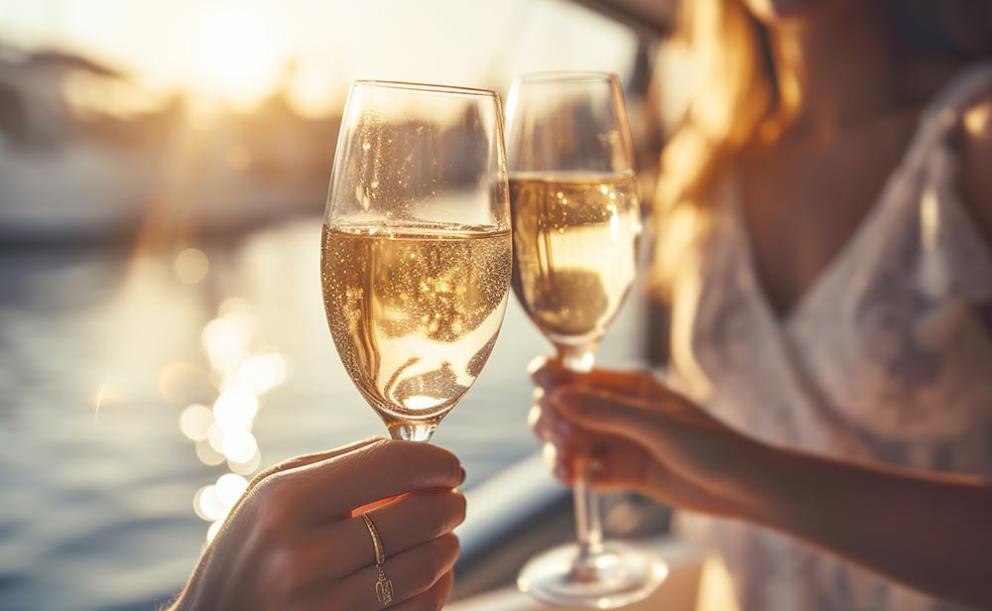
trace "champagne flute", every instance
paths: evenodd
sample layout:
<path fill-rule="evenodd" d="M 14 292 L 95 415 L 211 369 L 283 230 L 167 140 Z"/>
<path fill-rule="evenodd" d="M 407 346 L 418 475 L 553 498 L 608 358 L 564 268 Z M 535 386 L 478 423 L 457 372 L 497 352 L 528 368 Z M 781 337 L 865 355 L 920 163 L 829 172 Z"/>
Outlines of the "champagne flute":
<path fill-rule="evenodd" d="M 629 130 L 619 80 L 613 74 L 565 72 L 528 75 L 515 81 L 508 98 L 508 151 L 514 251 L 513 289 L 530 318 L 554 346 L 565 369 L 585 373 L 592 368 L 596 348 L 624 300 L 635 277 L 641 225 Z M 578 479 L 574 487 L 577 543 L 554 548 L 529 561 L 519 575 L 518 586 L 543 602 L 569 607 L 616 608 L 649 596 L 668 574 L 665 564 L 654 555 L 619 542 L 603 542 L 597 498 L 582 479 L 583 465 L 577 465 Z"/>
<path fill-rule="evenodd" d="M 512 254 L 506 168 L 499 97 L 492 91 L 455 87 L 380 81 L 356 81 L 351 87 L 342 120 L 327 200 L 321 246 L 321 277 L 326 313 L 333 339 L 344 366 L 356 387 L 385 423 L 392 438 L 428 442 L 443 417 L 455 407 L 475 381 L 489 357 L 503 319 L 509 290 Z"/>

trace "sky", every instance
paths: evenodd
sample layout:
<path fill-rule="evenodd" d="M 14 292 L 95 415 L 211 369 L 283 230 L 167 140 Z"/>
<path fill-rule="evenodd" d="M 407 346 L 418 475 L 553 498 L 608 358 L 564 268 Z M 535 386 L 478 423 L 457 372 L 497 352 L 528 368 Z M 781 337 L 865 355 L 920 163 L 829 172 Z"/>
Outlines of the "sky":
<path fill-rule="evenodd" d="M 350 81 L 355 78 L 377 78 L 504 88 L 517 73 L 542 70 L 584 69 L 628 71 L 637 42 L 628 30 L 565 0 L 174 0 L 0 0 L 0 41 L 29 48 L 54 46 L 80 52 L 124 70 L 149 91 L 185 90 L 201 101 L 248 109 L 278 86 L 286 88 L 296 109 L 307 114 L 324 114 L 342 104 Z M 286 65 L 295 67 L 287 77 Z"/>

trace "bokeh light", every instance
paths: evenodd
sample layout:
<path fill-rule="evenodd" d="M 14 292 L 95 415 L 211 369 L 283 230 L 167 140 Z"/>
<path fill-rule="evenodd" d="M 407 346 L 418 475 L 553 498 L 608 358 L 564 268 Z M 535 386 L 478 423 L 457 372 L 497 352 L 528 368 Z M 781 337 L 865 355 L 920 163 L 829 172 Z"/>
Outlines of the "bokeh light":
<path fill-rule="evenodd" d="M 250 475 L 257 471 L 261 463 L 261 453 L 257 448 L 256 451 L 252 457 L 246 462 L 235 462 L 229 459 L 227 461 L 228 468 L 234 473 L 242 475 Z"/>
<path fill-rule="evenodd" d="M 203 251 L 196 248 L 186 248 L 178 253 L 174 261 L 174 270 L 179 280 L 186 284 L 196 284 L 202 281 L 206 276 L 209 270 L 209 261 L 207 256 Z"/>
<path fill-rule="evenodd" d="M 224 433 L 223 440 L 223 454 L 230 460 L 236 463 L 245 463 L 251 460 L 254 455 L 258 450 L 257 442 L 254 436 L 250 432 L 237 430 Z"/>
<path fill-rule="evenodd" d="M 205 520 L 212 521 L 222 518 L 226 513 L 228 509 L 218 494 L 216 486 L 212 484 L 198 490 L 194 497 L 194 509 L 197 515 Z"/>
<path fill-rule="evenodd" d="M 288 366 L 285 357 L 278 353 L 270 353 L 261 355 L 252 356 L 244 360 L 237 373 L 236 383 L 250 389 L 258 395 L 280 385 L 285 381 Z"/>
<path fill-rule="evenodd" d="M 224 391 L 218 398 L 213 407 L 213 418 L 222 431 L 226 434 L 243 430 L 250 430 L 258 408 L 258 400 L 255 395 L 243 389 L 233 388 Z"/>
<path fill-rule="evenodd" d="M 220 476 L 215 484 L 216 494 L 221 501 L 228 509 L 232 508 L 239 498 L 246 490 L 248 485 L 248 481 L 240 475 L 229 473 Z"/>
<path fill-rule="evenodd" d="M 209 428 L 213 422 L 213 414 L 209 408 L 201 404 L 191 404 L 184 409 L 180 415 L 180 429 L 185 436 L 191 440 L 196 441 L 206 440 Z"/>
<path fill-rule="evenodd" d="M 195 449 L 196 456 L 201 463 L 208 466 L 213 466 L 221 464 L 225 462 L 225 456 L 220 452 L 214 449 L 207 440 L 201 440 L 196 442 Z"/>
<path fill-rule="evenodd" d="M 207 466 L 226 465 L 228 472 L 220 476 L 215 483 L 201 488 L 194 497 L 194 509 L 200 518 L 211 523 L 207 533 L 208 542 L 215 536 L 227 514 L 247 487 L 247 477 L 255 473 L 261 465 L 261 454 L 256 437 L 252 432 L 254 421 L 262 405 L 261 396 L 285 382 L 290 367 L 285 356 L 268 345 L 261 336 L 257 317 L 249 304 L 241 298 L 227 298 L 218 308 L 217 317 L 206 323 L 201 334 L 201 343 L 210 365 L 215 399 L 210 407 L 197 402 L 187 405 L 179 415 L 179 427 L 184 436 L 195 442 L 195 451 L 199 460 Z"/>

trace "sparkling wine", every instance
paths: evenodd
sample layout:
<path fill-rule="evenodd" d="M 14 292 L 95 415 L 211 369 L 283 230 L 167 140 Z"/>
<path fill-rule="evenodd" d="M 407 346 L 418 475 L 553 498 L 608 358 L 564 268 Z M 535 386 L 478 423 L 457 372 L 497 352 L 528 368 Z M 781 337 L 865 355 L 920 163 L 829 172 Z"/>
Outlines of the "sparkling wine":
<path fill-rule="evenodd" d="M 510 231 L 467 226 L 427 225 L 399 228 L 376 226 L 323 227 L 321 271 L 324 300 L 331 332 L 345 368 L 364 397 L 390 427 L 413 422 L 434 426 L 456 405 L 480 373 L 496 340 L 507 302 L 511 260 Z"/>
<path fill-rule="evenodd" d="M 620 307 L 635 277 L 638 240 L 641 227 L 638 201 L 633 176 L 621 176 L 512 174 L 509 182 L 512 213 L 514 253 L 513 287 L 518 298 L 532 320 L 556 345 L 582 347 L 598 342 Z"/>

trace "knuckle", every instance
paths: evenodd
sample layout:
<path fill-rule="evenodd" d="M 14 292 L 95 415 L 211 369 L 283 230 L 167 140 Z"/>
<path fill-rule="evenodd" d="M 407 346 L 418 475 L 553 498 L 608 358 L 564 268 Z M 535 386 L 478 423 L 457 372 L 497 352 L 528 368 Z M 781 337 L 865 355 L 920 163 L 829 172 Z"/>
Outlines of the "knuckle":
<path fill-rule="evenodd" d="M 418 565 L 418 571 L 415 580 L 419 588 L 425 589 L 435 582 L 445 572 L 453 554 L 456 554 L 456 538 L 450 533 L 434 540 L 429 544 L 425 546 L 423 557 Z"/>
<path fill-rule="evenodd" d="M 418 554 L 417 562 L 413 565 L 410 576 L 410 584 L 411 594 L 419 594 L 427 589 L 436 577 L 435 558 L 435 554 L 430 550 L 430 546 L 425 546 L 428 548 Z"/>
<path fill-rule="evenodd" d="M 283 601 L 292 599 L 298 587 L 298 578 L 301 574 L 302 564 L 296 551 L 284 545 L 279 545 L 268 551 L 266 561 L 267 587 L 271 593 L 275 594 L 277 598 Z"/>
<path fill-rule="evenodd" d="M 460 551 L 460 542 L 457 536 L 452 533 L 449 533 L 438 539 L 439 547 L 438 551 L 435 555 L 435 576 L 438 576 L 447 570 L 457 557 Z"/>
<path fill-rule="evenodd" d="M 443 508 L 439 511 L 433 511 L 429 513 L 429 517 L 426 521 L 425 540 L 433 540 L 443 535 L 450 530 L 452 526 L 450 525 L 451 519 L 446 508 Z"/>
<path fill-rule="evenodd" d="M 391 439 L 378 439 L 368 445 L 360 449 L 357 455 L 366 460 L 389 460 L 399 455 L 402 451 L 402 444 Z"/>
<path fill-rule="evenodd" d="M 347 603 L 338 596 L 329 596 L 327 600 L 322 602 L 319 608 L 323 611 L 345 611 L 350 608 Z"/>
<path fill-rule="evenodd" d="M 465 521 L 467 514 L 467 499 L 464 494 L 459 493 L 455 493 L 455 501 L 456 505 L 455 514 L 455 525 L 461 524 Z"/>
<path fill-rule="evenodd" d="M 457 458 L 451 453 L 435 445 L 412 442 L 394 441 L 389 441 L 388 451 L 391 468 L 402 467 L 401 471 L 403 476 L 418 484 L 425 481 L 431 481 L 440 476 L 445 477 L 458 476 L 460 472 L 460 464 Z"/>
<path fill-rule="evenodd" d="M 451 493 L 439 497 L 434 503 L 438 506 L 435 511 L 429 511 L 430 519 L 430 539 L 435 539 L 448 533 L 465 519 L 466 503 L 465 497 L 459 493 Z"/>
<path fill-rule="evenodd" d="M 257 525 L 263 533 L 270 536 L 281 532 L 287 523 L 289 523 L 293 508 L 288 476 L 281 474 L 275 474 L 263 480 L 252 494 L 251 499 L 257 519 Z"/>
<path fill-rule="evenodd" d="M 349 600 L 344 600 L 344 597 L 334 597 L 327 608 L 331 611 L 348 611 L 355 608 L 355 601 Z"/>

